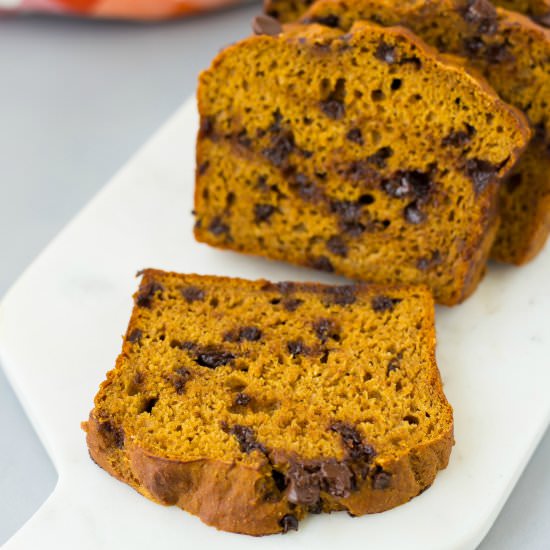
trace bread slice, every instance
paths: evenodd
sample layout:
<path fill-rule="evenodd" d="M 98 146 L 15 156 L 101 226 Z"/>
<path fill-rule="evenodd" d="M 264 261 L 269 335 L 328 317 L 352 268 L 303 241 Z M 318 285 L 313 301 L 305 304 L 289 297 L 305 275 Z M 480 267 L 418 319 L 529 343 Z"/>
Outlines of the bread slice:
<path fill-rule="evenodd" d="M 531 16 L 536 21 L 546 26 L 550 26 L 550 0 L 496 0 L 494 3 L 499 6 Z"/>
<path fill-rule="evenodd" d="M 261 536 L 294 529 L 306 514 L 344 510 L 356 515 L 383 511 L 408 501 L 432 484 L 438 470 L 446 467 L 453 442 L 453 413 L 445 398 L 435 360 L 434 307 L 429 291 L 421 287 L 331 286 L 231 279 L 146 270 L 135 298 L 135 306 L 118 361 L 101 386 L 85 429 L 91 456 L 96 463 L 149 498 L 166 505 L 177 505 L 222 530 Z"/>
<path fill-rule="evenodd" d="M 358 20 L 372 20 L 385 25 L 403 24 L 431 44 L 444 52 L 463 56 L 469 67 L 482 73 L 505 101 L 523 110 L 535 130 L 533 139 L 501 190 L 501 224 L 491 256 L 499 261 L 521 265 L 534 258 L 545 244 L 550 232 L 550 32 L 525 17 L 503 9 L 495 9 L 488 1 L 442 0 L 435 2 L 428 0 L 398 3 L 388 0 L 319 0 L 305 16 L 304 20 L 319 22 L 347 30 Z M 449 146 L 469 148 L 468 130 L 463 128 Z"/>
<path fill-rule="evenodd" d="M 524 116 L 501 101 L 490 88 L 467 73 L 462 67 L 442 59 L 408 30 L 357 22 L 348 33 L 320 25 L 289 25 L 279 36 L 253 36 L 223 51 L 201 77 L 198 95 L 202 123 L 197 146 L 197 174 L 195 198 L 196 238 L 215 246 L 261 255 L 336 272 L 361 280 L 386 284 L 399 282 L 428 284 L 439 303 L 453 305 L 465 299 L 475 288 L 483 273 L 497 227 L 498 178 L 510 170 L 530 135 Z M 467 129 L 471 134 L 467 148 L 445 145 Z"/>
<path fill-rule="evenodd" d="M 495 0 L 492 4 L 530 16 L 541 25 L 550 26 L 550 0 Z M 264 9 L 266 13 L 282 22 L 290 22 L 295 21 L 305 13 L 311 5 L 315 4 L 315 0 L 264 0 Z M 417 4 L 424 4 L 423 0 L 409 0 L 403 1 L 393 2 L 394 6 L 399 9 L 405 7 L 413 7 Z M 462 5 L 468 4 L 477 10 L 482 11 L 484 2 L 483 0 L 463 0 Z M 439 3 L 431 1 L 431 5 Z"/>

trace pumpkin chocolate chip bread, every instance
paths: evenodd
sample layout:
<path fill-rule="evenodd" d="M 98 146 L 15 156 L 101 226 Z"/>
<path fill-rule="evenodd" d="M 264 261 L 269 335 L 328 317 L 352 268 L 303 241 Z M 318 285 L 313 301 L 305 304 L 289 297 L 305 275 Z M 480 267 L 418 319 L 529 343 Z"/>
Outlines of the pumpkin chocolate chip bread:
<path fill-rule="evenodd" d="M 332 286 L 243 280 L 146 270 L 135 298 L 135 306 L 119 358 L 95 397 L 95 406 L 85 427 L 91 457 L 103 468 L 147 497 L 166 505 L 176 505 L 200 517 L 206 523 L 227 531 L 258 535 L 294 530 L 307 514 L 344 510 L 355 516 L 386 510 L 410 500 L 431 485 L 439 469 L 446 467 L 453 442 L 453 413 L 443 393 L 435 359 L 434 306 L 429 290 L 421 287 Z"/>
<path fill-rule="evenodd" d="M 310 6 L 314 4 L 316 0 L 264 0 L 264 9 L 266 13 L 282 22 L 291 22 L 296 20 L 304 14 Z M 550 0 L 495 0 L 493 4 L 528 15 L 532 17 L 538 22 L 546 26 L 550 26 Z M 416 4 L 416 0 L 393 2 L 393 4 L 397 9 L 404 7 L 414 7 Z M 470 4 L 481 4 L 481 2 L 475 1 Z M 436 5 L 439 2 L 429 2 Z M 421 0 L 420 4 L 425 3 Z"/>
<path fill-rule="evenodd" d="M 277 36 L 254 36 L 223 51 L 201 77 L 198 94 L 201 125 L 197 146 L 197 174 L 195 195 L 196 239 L 216 246 L 262 255 L 378 283 L 426 283 L 439 303 L 453 305 L 465 299 L 475 288 L 483 274 L 497 228 L 498 179 L 511 169 L 530 135 L 524 116 L 500 100 L 488 86 L 468 74 L 463 68 L 442 58 L 405 28 L 386 28 L 360 21 L 347 33 L 320 25 L 289 25 Z"/>
<path fill-rule="evenodd" d="M 409 28 L 427 42 L 443 52 L 463 56 L 469 67 L 482 73 L 503 99 L 523 111 L 536 131 L 533 139 L 507 181 L 501 187 L 501 224 L 491 255 L 494 259 L 509 263 L 522 264 L 534 258 L 544 245 L 550 232 L 550 30 L 541 27 L 521 15 L 502 9 L 496 9 L 486 0 L 442 0 L 435 2 L 424 0 L 397 3 L 387 0 L 319 0 L 303 19 L 348 30 L 356 20 L 371 20 L 384 25 L 402 25 Z M 467 147 L 470 137 L 467 129 L 462 128 L 454 138 L 445 142 L 446 147 Z"/>

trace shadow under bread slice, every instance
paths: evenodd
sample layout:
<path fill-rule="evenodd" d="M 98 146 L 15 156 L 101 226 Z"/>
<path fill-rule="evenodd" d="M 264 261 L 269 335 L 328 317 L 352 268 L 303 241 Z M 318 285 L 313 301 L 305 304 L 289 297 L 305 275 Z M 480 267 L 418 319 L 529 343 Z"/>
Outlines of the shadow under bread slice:
<path fill-rule="evenodd" d="M 381 283 L 427 283 L 439 303 L 453 305 L 465 299 L 476 287 L 483 274 L 497 228 L 498 180 L 510 171 L 531 135 L 524 116 L 501 100 L 490 87 L 458 65 L 441 56 L 405 28 L 384 28 L 366 22 L 357 22 L 348 33 L 320 25 L 289 25 L 277 36 L 253 36 L 224 50 L 201 76 L 198 94 L 201 129 L 197 144 L 197 172 L 195 196 L 196 239 L 213 245 L 339 273 L 355 279 Z M 465 132 L 469 132 L 467 146 L 446 145 Z"/>
<path fill-rule="evenodd" d="M 146 270 L 135 298 L 135 305 L 119 359 L 101 386 L 88 422 L 84 424 L 91 456 L 96 463 L 149 498 L 166 505 L 177 505 L 219 529 L 256 536 L 293 530 L 307 514 L 344 510 L 355 516 L 387 510 L 408 501 L 431 485 L 439 469 L 446 467 L 453 443 L 453 413 L 444 395 L 435 359 L 434 304 L 427 288 L 360 285 L 334 286 L 300 283 L 274 283 Z"/>

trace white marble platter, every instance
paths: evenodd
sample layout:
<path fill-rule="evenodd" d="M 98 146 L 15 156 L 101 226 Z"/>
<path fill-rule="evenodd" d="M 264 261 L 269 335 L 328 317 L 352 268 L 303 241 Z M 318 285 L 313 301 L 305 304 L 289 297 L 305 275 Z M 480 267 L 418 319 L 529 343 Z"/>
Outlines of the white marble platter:
<path fill-rule="evenodd" d="M 197 122 L 194 100 L 190 100 L 44 251 L 3 300 L 0 309 L 0 355 L 7 374 L 57 468 L 60 477 L 54 493 L 30 521 L 5 545 L 6 550 L 51 549 L 115 549 L 149 550 L 159 548 L 246 550 L 251 549 L 358 548 L 442 550 L 475 548 L 491 526 L 550 421 L 550 246 L 536 261 L 522 269 L 493 266 L 477 293 L 466 303 L 454 309 L 438 308 L 438 359 L 449 400 L 455 408 L 456 443 L 448 469 L 441 473 L 432 488 L 406 505 L 382 514 L 353 519 L 344 514 L 314 517 L 302 523 L 299 532 L 283 536 L 253 538 L 219 532 L 180 510 L 155 505 L 98 469 L 89 458 L 79 421 L 86 419 L 99 383 L 114 363 L 132 306 L 131 295 L 136 288 L 135 271 L 144 267 L 257 278 L 334 281 L 339 279 L 275 262 L 212 249 L 193 240 L 191 215 L 194 171 L 194 144 Z"/>

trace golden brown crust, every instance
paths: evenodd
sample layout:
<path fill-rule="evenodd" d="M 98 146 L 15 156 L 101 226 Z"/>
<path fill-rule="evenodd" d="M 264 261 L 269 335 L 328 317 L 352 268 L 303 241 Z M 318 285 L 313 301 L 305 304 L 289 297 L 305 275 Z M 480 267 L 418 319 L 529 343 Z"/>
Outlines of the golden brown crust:
<path fill-rule="evenodd" d="M 272 488 L 274 470 L 292 480 L 290 469 L 297 464 L 317 468 L 328 462 L 330 467 L 350 471 L 342 457 L 304 458 L 284 448 L 257 446 L 250 453 L 212 458 L 205 456 L 186 459 L 174 456 L 174 451 L 160 453 L 152 450 L 133 424 L 134 412 L 130 404 L 126 421 L 109 407 L 109 394 L 117 401 L 135 393 L 127 384 L 120 386 L 120 379 L 132 374 L 131 364 L 141 364 L 143 352 L 136 350 L 134 338 L 136 330 L 142 330 L 144 339 L 150 333 L 160 310 L 172 308 L 176 289 L 194 288 L 195 297 L 207 289 L 229 287 L 238 292 L 260 292 L 262 299 L 269 301 L 278 296 L 300 296 L 301 301 L 307 301 L 309 293 L 315 301 L 333 291 L 327 285 L 304 283 L 274 284 L 264 280 L 253 282 L 240 279 L 180 275 L 156 270 L 144 270 L 139 291 L 135 295 L 136 303 L 116 367 L 102 384 L 88 421 L 83 424 L 91 457 L 98 465 L 148 498 L 165 505 L 175 505 L 197 516 L 206 523 L 227 531 L 255 535 L 277 533 L 285 530 L 285 518 L 292 522 L 302 519 L 311 508 L 308 504 L 291 502 L 291 486 Z M 403 504 L 430 486 L 439 470 L 446 467 L 453 443 L 452 411 L 444 396 L 435 358 L 434 306 L 429 291 L 421 287 L 383 287 L 365 284 L 344 287 L 343 297 L 393 295 L 404 297 L 409 294 L 421 312 L 423 351 L 416 350 L 415 354 L 423 353 L 426 371 L 417 375 L 423 379 L 422 388 L 418 386 L 416 392 L 427 392 L 423 406 L 441 407 L 434 433 L 408 448 L 389 452 L 381 451 L 368 466 L 368 474 L 357 478 L 357 488 L 343 493 L 321 489 L 322 511 L 348 510 L 352 516 L 378 512 Z M 339 306 L 340 317 L 348 306 Z M 353 438 L 359 433 L 349 426 Z M 296 407 L 294 414 L 298 419 L 300 414 Z M 190 394 L 180 399 L 192 399 Z M 383 478 L 375 478 L 382 471 Z M 147 345 L 144 340 L 139 346 Z"/>

